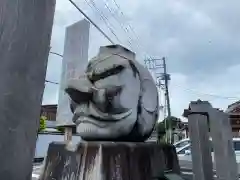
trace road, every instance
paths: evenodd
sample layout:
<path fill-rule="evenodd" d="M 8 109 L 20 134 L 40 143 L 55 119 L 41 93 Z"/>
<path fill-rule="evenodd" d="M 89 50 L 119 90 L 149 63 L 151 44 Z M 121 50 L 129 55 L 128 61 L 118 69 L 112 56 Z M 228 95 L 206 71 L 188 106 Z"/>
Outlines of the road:
<path fill-rule="evenodd" d="M 32 180 L 38 180 L 39 176 L 40 176 L 41 168 L 41 163 L 36 163 L 38 164 L 34 164 L 32 176 Z M 185 169 L 182 173 L 182 177 L 186 180 L 193 180 L 193 176 L 192 172 L 186 169 L 186 171 Z M 180 161 L 181 168 L 182 167 L 184 167 L 189 169 L 190 166 L 191 168 L 191 163 L 190 163 L 187 161 Z"/>
<path fill-rule="evenodd" d="M 41 168 L 41 163 L 37 163 L 39 164 L 34 164 L 32 176 L 32 180 L 38 180 L 39 176 L 40 176 Z M 192 172 L 186 171 L 187 172 L 183 172 L 182 177 L 187 180 L 192 180 L 193 178 Z M 185 165 L 186 168 L 187 164 L 189 166 L 188 162 L 183 162 L 181 163 Z"/>
<path fill-rule="evenodd" d="M 182 170 L 182 177 L 187 180 L 193 180 L 193 174 L 191 170 L 192 165 L 190 161 L 186 161 L 180 160 L 179 163 Z M 39 176 L 40 176 L 41 168 L 41 164 L 39 163 L 35 164 L 34 164 L 32 176 L 32 180 L 38 180 Z"/>
<path fill-rule="evenodd" d="M 183 178 L 185 178 L 187 180 L 193 180 L 192 165 L 191 161 L 179 160 L 179 166 L 180 164 L 182 175 L 183 173 Z M 240 164 L 238 160 L 238 172 L 240 172 Z M 213 177 L 216 179 L 216 176 Z M 214 173 L 215 175 L 215 170 Z M 239 176 L 240 178 L 240 175 Z"/>
<path fill-rule="evenodd" d="M 33 169 L 32 176 L 32 180 L 38 180 L 38 179 L 40 175 L 41 169 L 41 165 L 39 162 L 38 164 L 34 164 Z"/>

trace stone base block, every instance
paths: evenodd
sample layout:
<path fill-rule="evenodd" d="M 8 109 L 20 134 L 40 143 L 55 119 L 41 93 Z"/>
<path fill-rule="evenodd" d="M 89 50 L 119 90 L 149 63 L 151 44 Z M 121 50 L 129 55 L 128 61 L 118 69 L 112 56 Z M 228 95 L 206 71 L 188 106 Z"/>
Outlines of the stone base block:
<path fill-rule="evenodd" d="M 49 147 L 41 180 L 114 180 L 147 180 L 160 179 L 168 172 L 176 174 L 180 174 L 180 169 L 176 152 L 174 146 L 165 144 L 145 143 L 124 143 L 116 142 L 118 143 L 110 142 L 80 142 L 76 148 L 72 148 L 65 144 L 57 143 L 51 143 Z"/>

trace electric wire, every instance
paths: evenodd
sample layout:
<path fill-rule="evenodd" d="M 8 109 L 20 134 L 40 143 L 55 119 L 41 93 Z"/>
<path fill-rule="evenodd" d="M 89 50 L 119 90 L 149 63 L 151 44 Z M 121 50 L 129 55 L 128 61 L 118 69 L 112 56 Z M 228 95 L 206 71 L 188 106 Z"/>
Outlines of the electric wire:
<path fill-rule="evenodd" d="M 108 19 L 101 10 L 97 7 L 95 2 L 94 0 L 90 0 L 90 4 L 87 0 L 85 0 L 89 7 L 94 10 L 95 9 L 98 13 L 101 19 L 105 23 L 107 27 L 114 36 L 119 43 L 121 44 L 121 42 L 117 35 L 114 31 L 112 27 L 111 28 L 112 24 L 108 21 Z M 91 24 L 92 24 L 113 44 L 115 44 L 107 34 L 95 23 L 93 21 L 87 14 L 82 11 L 76 3 L 71 0 L 69 0 L 70 3 L 82 14 L 83 14 L 86 19 L 88 19 Z M 132 26 L 129 23 L 129 28 L 130 28 L 137 38 L 139 41 L 139 39 Z M 119 5 L 118 5 L 116 1 L 113 3 L 116 4 L 117 8 L 120 9 L 122 16 L 124 16 L 124 14 L 122 10 L 121 10 Z M 132 45 L 131 41 L 127 41 L 129 42 L 129 46 L 133 49 L 131 43 Z M 151 59 L 152 58 L 145 54 L 145 57 L 147 57 Z M 143 50 L 142 52 L 144 52 Z"/>
<path fill-rule="evenodd" d="M 44 81 L 51 84 L 59 85 L 59 83 L 57 82 L 46 80 Z"/>
<path fill-rule="evenodd" d="M 121 42 L 117 35 L 114 31 L 113 29 L 113 25 L 108 21 L 108 19 L 103 13 L 96 5 L 95 1 L 94 0 L 90 0 L 90 2 L 86 0 L 84 0 L 87 4 L 94 12 L 96 11 L 100 17 L 100 18 L 105 24 L 110 31 L 114 36 L 119 43 L 121 44 Z"/>
<path fill-rule="evenodd" d="M 205 93 L 201 92 L 188 88 L 182 87 L 178 85 L 176 86 L 175 84 L 175 87 L 177 87 L 181 88 L 186 91 L 190 92 L 197 95 L 207 96 L 214 97 L 220 99 L 236 100 L 238 99 L 239 101 L 240 97 L 234 96 L 223 96 L 215 94 Z"/>
<path fill-rule="evenodd" d="M 55 55 L 56 55 L 62 58 L 64 56 L 62 55 L 61 54 L 56 52 L 51 51 L 48 53 Z M 59 83 L 57 82 L 52 81 L 48 80 L 45 80 L 46 83 L 55 84 L 55 85 L 59 85 Z"/>
<path fill-rule="evenodd" d="M 62 57 L 64 56 L 60 54 L 55 52 L 50 51 L 49 53 L 52 54 Z"/>
<path fill-rule="evenodd" d="M 135 37 L 136 39 L 135 41 L 139 42 L 137 43 L 138 49 L 141 49 L 139 50 L 144 52 L 144 49 L 140 40 L 140 39 L 135 30 L 131 25 L 130 23 L 126 23 L 127 25 L 126 29 L 129 33 L 131 31 Z M 117 11 L 119 11 L 123 19 L 125 19 L 126 16 L 125 15 L 121 9 L 120 5 L 115 1 L 117 0 L 112 0 L 114 4 L 117 8 Z M 145 51 L 145 58 L 147 58 L 151 59 L 151 58 Z"/>
<path fill-rule="evenodd" d="M 132 39 L 130 35 L 129 37 L 129 31 L 119 19 L 117 18 L 116 13 L 113 12 L 107 3 L 107 2 L 108 1 L 104 0 L 104 5 L 106 9 L 107 7 L 107 9 L 110 13 L 113 18 L 114 20 L 115 18 L 115 20 L 120 26 L 123 31 L 124 31 L 128 38 L 127 43 L 128 41 L 129 46 L 133 47 L 132 46 L 133 46 L 132 43 L 133 39 Z M 133 49 L 135 48 L 131 48 Z"/>
<path fill-rule="evenodd" d="M 67 0 L 88 20 L 88 21 L 104 35 L 113 45 L 114 43 L 111 39 L 106 33 L 102 31 L 100 27 L 93 22 L 90 17 L 89 17 L 80 9 L 76 3 L 71 0 Z M 199 95 L 210 96 L 218 98 L 227 99 L 239 99 L 239 97 L 226 96 L 222 96 L 215 94 L 204 93 L 202 92 L 196 91 L 192 89 L 186 88 L 181 88 L 183 89 Z M 94 0 L 90 0 L 92 5 L 92 7 L 87 0 L 85 0 L 93 10 L 95 8 L 102 18 L 103 22 L 104 20 L 106 24 L 110 24 L 110 25 L 112 24 L 108 22 L 108 19 L 99 8 L 98 9 Z M 128 28 L 124 28 L 123 24 L 120 26 L 127 31 L 125 32 L 129 32 L 129 28 L 131 30 L 135 37 L 139 40 L 139 38 L 134 29 L 130 24 L 128 24 Z M 119 5 L 116 1 L 117 0 L 112 0 L 115 5 L 123 17 L 125 16 Z M 114 36 L 116 37 L 116 39 L 120 41 L 116 34 L 113 30 L 112 28 L 109 28 Z M 54 84 L 59 84 L 59 83 L 47 80 L 46 81 L 46 82 Z M 55 52 L 51 52 L 49 53 L 54 54 L 63 57 L 61 54 Z M 105 2 L 106 8 L 108 8 L 110 12 L 112 12 L 109 7 Z M 151 57 L 149 57 L 150 61 L 153 60 L 155 60 Z M 160 84 L 160 86 L 163 90 L 162 84 Z M 119 20 L 116 19 L 119 23 L 120 24 Z"/>
<path fill-rule="evenodd" d="M 84 16 L 102 35 L 103 33 L 103 35 L 110 43 L 115 44 L 113 40 L 98 26 L 87 14 L 82 11 L 76 3 L 71 0 L 67 0 Z"/>

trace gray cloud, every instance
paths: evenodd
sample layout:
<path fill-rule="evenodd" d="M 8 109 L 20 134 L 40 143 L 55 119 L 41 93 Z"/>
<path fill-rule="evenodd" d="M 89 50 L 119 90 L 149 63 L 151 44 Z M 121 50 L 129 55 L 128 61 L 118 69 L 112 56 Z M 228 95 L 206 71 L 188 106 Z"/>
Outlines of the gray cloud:
<path fill-rule="evenodd" d="M 240 28 L 240 16 L 239 9 L 237 7 L 240 3 L 228 3 L 225 1 L 217 1 L 218 6 L 212 6 L 211 3 L 204 4 L 197 3 L 196 5 L 188 3 L 183 3 L 184 1 L 169 1 L 169 3 L 162 3 L 162 1 L 155 1 L 150 5 L 140 6 L 135 17 L 136 26 L 142 27 L 145 34 L 143 37 L 143 42 L 147 42 L 148 51 L 152 54 L 168 56 L 170 69 L 173 72 L 179 72 L 192 75 L 195 73 L 199 74 L 203 73 L 207 74 L 212 73 L 217 73 L 223 70 L 228 66 L 231 66 L 238 63 L 238 58 L 240 54 L 240 45 L 238 31 Z M 230 8 L 227 4 L 231 4 Z"/>
<path fill-rule="evenodd" d="M 240 55 L 240 37 L 239 33 L 240 27 L 240 13 L 239 8 L 240 2 L 236 0 L 229 2 L 222 0 L 205 1 L 166 0 L 159 0 L 143 1 L 139 0 L 123 1 L 116 0 L 125 16 L 123 17 L 119 11 L 113 15 L 123 24 L 130 23 L 138 36 L 138 40 L 132 32 L 126 33 L 108 10 L 107 10 L 102 1 L 95 1 L 98 8 L 103 11 L 110 22 L 123 45 L 131 48 L 128 35 L 133 39 L 133 50 L 137 53 L 139 60 L 143 63 L 143 54 L 148 54 L 157 57 L 167 56 L 168 71 L 172 74 L 172 79 L 170 83 L 170 89 L 173 114 L 180 116 L 182 109 L 186 108 L 190 100 L 194 100 L 201 98 L 211 101 L 215 105 L 222 108 L 226 108 L 228 104 L 237 99 L 218 98 L 202 94 L 215 94 L 225 96 L 238 96 L 240 86 L 236 82 L 235 76 L 237 76 L 240 69 L 240 63 L 238 59 Z M 67 1 L 58 1 L 57 3 L 55 19 L 51 45 L 53 50 L 62 54 L 63 50 L 65 27 L 83 18 L 83 16 Z M 93 27 L 91 27 L 90 34 L 90 42 L 89 57 L 94 56 L 98 52 L 98 47 L 110 43 Z M 50 54 L 47 75 L 47 79 L 59 82 L 61 70 L 61 58 Z M 84 1 L 74 0 L 107 34 L 117 42 L 115 38 L 105 24 L 96 13 L 84 2 Z M 44 103 L 56 102 L 57 98 L 57 91 L 58 87 L 55 85 L 46 84 L 44 99 Z M 105 0 L 111 9 L 117 9 L 112 0 Z M 193 89 L 201 93 L 186 90 Z"/>

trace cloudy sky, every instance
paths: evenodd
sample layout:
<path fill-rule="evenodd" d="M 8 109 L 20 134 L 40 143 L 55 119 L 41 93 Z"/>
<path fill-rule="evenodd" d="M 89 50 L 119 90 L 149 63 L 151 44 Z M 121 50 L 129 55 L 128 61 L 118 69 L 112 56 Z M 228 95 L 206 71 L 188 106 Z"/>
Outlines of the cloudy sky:
<path fill-rule="evenodd" d="M 187 108 L 190 101 L 200 99 L 210 101 L 214 107 L 226 109 L 227 105 L 240 99 L 240 84 L 237 79 L 240 68 L 240 4 L 239 0 L 233 0 L 229 1 L 221 0 L 202 1 L 190 0 L 93 0 L 75 0 L 76 4 L 106 32 L 116 43 L 120 43 L 132 49 L 137 53 L 139 61 L 143 64 L 145 55 L 160 58 L 166 56 L 167 67 L 168 71 L 171 75 L 170 88 L 170 94 L 172 114 L 180 118 L 184 108 Z M 57 0 L 56 10 L 51 45 L 53 51 L 62 54 L 64 41 L 65 28 L 75 22 L 80 20 L 84 17 L 72 6 L 68 0 Z M 58 82 L 60 81 L 61 65 L 61 57 L 50 54 L 47 72 L 47 80 Z M 97 52 L 99 46 L 110 44 L 94 27 L 90 27 L 90 41 L 89 58 L 93 57 Z M 47 83 L 45 89 L 43 104 L 52 104 L 57 103 L 59 86 Z M 106 18 L 117 38 L 110 31 L 100 16 L 101 12 Z"/>

